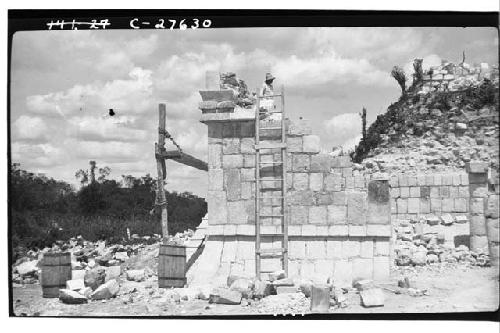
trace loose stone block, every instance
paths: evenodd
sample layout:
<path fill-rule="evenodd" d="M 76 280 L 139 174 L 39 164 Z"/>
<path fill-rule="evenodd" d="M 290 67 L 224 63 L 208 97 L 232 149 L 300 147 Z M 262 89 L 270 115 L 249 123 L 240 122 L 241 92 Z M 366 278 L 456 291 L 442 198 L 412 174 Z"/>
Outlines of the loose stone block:
<path fill-rule="evenodd" d="M 315 135 L 306 135 L 304 136 L 303 137 L 303 152 L 310 153 L 319 153 L 320 149 L 320 140 L 319 136 Z"/>
<path fill-rule="evenodd" d="M 408 198 L 408 213 L 419 213 L 420 201 L 420 199 L 418 198 Z"/>
<path fill-rule="evenodd" d="M 365 240 L 361 241 L 360 254 L 361 257 L 364 258 L 371 258 L 373 257 L 374 249 L 374 244 L 373 240 L 369 239 L 367 240 Z"/>
<path fill-rule="evenodd" d="M 296 190 L 307 190 L 309 186 L 309 174 L 307 173 L 293 173 L 293 188 Z"/>
<path fill-rule="evenodd" d="M 311 289 L 311 302 L 310 308 L 311 312 L 316 313 L 328 313 L 330 305 L 330 288 L 328 285 L 318 284 L 314 284 Z"/>
<path fill-rule="evenodd" d="M 326 206 L 311 206 L 309 209 L 309 223 L 312 224 L 326 224 L 327 222 L 327 210 Z"/>
<path fill-rule="evenodd" d="M 254 148 L 255 143 L 255 139 L 253 138 L 242 138 L 240 144 L 240 150 L 242 154 L 254 154 L 255 152 L 255 146 Z"/>
<path fill-rule="evenodd" d="M 233 201 L 227 203 L 228 215 L 228 223 L 233 224 L 243 224 L 248 223 L 248 215 L 247 210 L 245 206 L 245 201 Z"/>
<path fill-rule="evenodd" d="M 347 220 L 349 224 L 362 225 L 366 224 L 366 211 L 367 209 L 366 204 L 367 202 L 366 197 L 366 193 L 360 192 L 347 192 Z"/>
<path fill-rule="evenodd" d="M 372 279 L 373 275 L 373 259 L 371 258 L 368 259 L 364 258 L 355 258 L 353 259 L 352 268 L 352 274 L 353 280 L 362 279 Z"/>
<path fill-rule="evenodd" d="M 238 168 L 242 168 L 243 166 L 243 155 L 237 154 L 239 155 L 223 155 L 222 158 L 222 165 L 224 169 Z"/>
<path fill-rule="evenodd" d="M 307 206 L 302 206 L 292 205 L 291 208 L 291 217 L 290 215 L 291 220 L 291 224 L 298 224 L 296 225 L 308 224 L 309 218 L 309 207 Z"/>
<path fill-rule="evenodd" d="M 221 168 L 222 166 L 222 145 L 220 144 L 209 144 L 208 147 L 208 164 L 209 168 Z"/>
<path fill-rule="evenodd" d="M 327 207 L 328 219 L 328 224 L 346 224 L 347 220 L 347 206 L 345 205 L 330 205 Z"/>
<path fill-rule="evenodd" d="M 348 236 L 348 225 L 330 225 L 328 231 L 329 235 L 332 236 Z"/>
<path fill-rule="evenodd" d="M 292 157 L 293 160 L 292 169 L 295 172 L 306 172 L 310 171 L 310 156 L 305 154 L 293 154 Z"/>
<path fill-rule="evenodd" d="M 222 142 L 222 146 L 223 154 L 239 154 L 240 152 L 240 139 L 238 138 L 223 138 Z"/>
<path fill-rule="evenodd" d="M 312 173 L 310 174 L 309 175 L 309 188 L 313 191 L 320 191 L 322 190 L 323 182 L 323 174 L 321 173 Z"/>

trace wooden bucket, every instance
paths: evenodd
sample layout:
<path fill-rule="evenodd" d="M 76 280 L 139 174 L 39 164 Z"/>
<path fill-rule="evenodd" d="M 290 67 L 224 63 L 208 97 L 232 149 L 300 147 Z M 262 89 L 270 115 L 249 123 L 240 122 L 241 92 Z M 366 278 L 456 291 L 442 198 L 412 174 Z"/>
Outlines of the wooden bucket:
<path fill-rule="evenodd" d="M 71 280 L 72 272 L 71 261 L 71 257 L 70 253 L 47 253 L 43 255 L 41 270 L 41 284 L 43 297 L 50 298 L 55 298 L 59 297 L 59 289 L 66 289 L 66 281 Z"/>
<path fill-rule="evenodd" d="M 159 251 L 158 276 L 158 283 L 160 288 L 183 287 L 186 283 L 186 249 L 184 246 L 165 244 L 161 244 Z"/>

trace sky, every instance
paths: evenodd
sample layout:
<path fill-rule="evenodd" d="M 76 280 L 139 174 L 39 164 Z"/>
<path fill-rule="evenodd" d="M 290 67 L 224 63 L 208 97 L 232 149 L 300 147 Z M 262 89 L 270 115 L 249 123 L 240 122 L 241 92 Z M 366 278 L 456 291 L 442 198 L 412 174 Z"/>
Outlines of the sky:
<path fill-rule="evenodd" d="M 276 78 L 275 87 L 285 85 L 287 113 L 292 120 L 302 117 L 310 120 L 315 133 L 321 137 L 323 150 L 329 151 L 336 145 L 351 149 L 360 138 L 361 124 L 359 113 L 364 105 L 367 109 L 368 125 L 400 96 L 400 88 L 389 73 L 394 65 L 402 66 L 411 76 L 413 58 L 424 58 L 424 68 L 440 64 L 442 59 L 458 63 L 462 60 L 462 50 L 466 55 L 466 62 L 498 64 L 498 31 L 491 28 L 264 28 L 175 30 L 41 31 L 17 32 L 13 39 L 11 61 L 10 120 L 12 161 L 21 163 L 21 168 L 79 185 L 74 173 L 79 169 L 88 169 L 89 160 L 96 160 L 98 167 L 111 167 L 110 178 L 121 180 L 122 175 L 157 175 L 153 144 L 157 140 L 158 104 L 165 103 L 167 111 L 167 128 L 186 153 L 207 160 L 207 127 L 200 122 L 199 91 L 204 89 L 206 71 L 235 72 L 253 90 L 262 85 L 266 72 L 270 70 Z M 167 191 L 188 191 L 205 198 L 207 189 L 207 173 L 167 160 Z M 107 113 L 111 107 L 116 114 L 112 117 Z"/>

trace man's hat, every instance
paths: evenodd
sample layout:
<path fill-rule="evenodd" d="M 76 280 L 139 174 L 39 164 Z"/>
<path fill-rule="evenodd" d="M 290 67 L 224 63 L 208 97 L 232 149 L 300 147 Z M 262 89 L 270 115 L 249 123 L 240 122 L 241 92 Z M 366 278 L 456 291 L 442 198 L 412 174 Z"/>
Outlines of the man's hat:
<path fill-rule="evenodd" d="M 273 80 L 276 78 L 270 73 L 266 73 L 266 77 L 265 81 L 268 81 Z"/>

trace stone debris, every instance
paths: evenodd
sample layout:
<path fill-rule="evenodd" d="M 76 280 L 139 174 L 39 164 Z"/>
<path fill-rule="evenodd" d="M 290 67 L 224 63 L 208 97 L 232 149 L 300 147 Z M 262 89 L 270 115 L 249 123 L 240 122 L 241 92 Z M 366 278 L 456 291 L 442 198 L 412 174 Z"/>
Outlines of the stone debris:
<path fill-rule="evenodd" d="M 106 274 L 106 270 L 102 267 L 97 267 L 93 268 L 85 272 L 84 280 L 85 286 L 88 286 L 95 290 L 101 285 L 105 283 Z"/>
<path fill-rule="evenodd" d="M 146 276 L 145 275 L 145 270 L 143 269 L 140 269 L 136 270 L 127 270 L 126 272 L 126 276 L 127 280 L 131 281 L 140 282 L 144 281 Z"/>
<path fill-rule="evenodd" d="M 359 280 L 353 281 L 353 288 L 357 289 L 359 291 L 370 289 L 374 287 L 373 281 L 368 279 L 363 279 L 365 280 Z"/>
<path fill-rule="evenodd" d="M 121 252 L 117 252 L 114 254 L 114 258 L 117 260 L 124 262 L 129 259 L 128 253 L 124 251 L 119 251 Z"/>
<path fill-rule="evenodd" d="M 271 295 L 262 299 L 262 300 L 254 305 L 250 310 L 256 313 L 269 314 L 273 314 L 278 315 L 283 314 L 302 315 L 309 312 L 310 303 L 303 293 L 286 293 L 282 294 L 276 295 Z"/>
<path fill-rule="evenodd" d="M 301 280 L 299 283 L 299 289 L 305 296 L 309 298 L 311 295 L 311 294 L 313 283 L 311 280 Z"/>
<path fill-rule="evenodd" d="M 104 300 L 109 299 L 114 297 L 118 294 L 120 287 L 117 281 L 115 280 L 109 280 L 109 281 L 99 286 L 91 295 L 92 300 Z"/>
<path fill-rule="evenodd" d="M 330 303 L 330 287 L 326 284 L 313 284 L 311 290 L 310 304 L 310 308 L 311 312 L 315 312 L 324 313 L 329 311 Z"/>
<path fill-rule="evenodd" d="M 332 303 L 330 304 L 339 308 L 344 308 L 348 306 L 346 292 L 341 288 L 333 288 L 330 294 L 330 296 L 333 301 Z"/>
<path fill-rule="evenodd" d="M 268 296 L 272 294 L 274 290 L 274 286 L 268 281 L 266 281 L 256 280 L 254 284 L 254 298 L 260 299 Z"/>
<path fill-rule="evenodd" d="M 250 279 L 244 278 L 239 278 L 232 283 L 230 287 L 230 290 L 237 291 L 241 293 L 242 293 L 243 297 L 247 298 L 251 298 L 253 287 L 254 289 L 254 284 Z"/>
<path fill-rule="evenodd" d="M 288 293 L 296 293 L 298 290 L 298 288 L 294 286 L 277 286 L 276 288 L 276 292 L 279 296 L 279 294 Z"/>
<path fill-rule="evenodd" d="M 88 301 L 87 297 L 83 295 L 76 291 L 67 289 L 60 289 L 59 292 L 59 300 L 66 304 L 83 304 L 88 302 Z"/>
<path fill-rule="evenodd" d="M 408 289 L 406 288 L 410 288 L 411 284 L 409 279 L 408 277 L 404 277 L 403 279 L 398 280 L 398 287 Z"/>
<path fill-rule="evenodd" d="M 234 290 L 225 289 L 221 288 L 216 288 L 218 289 L 213 290 L 209 298 L 209 303 L 224 304 L 233 305 L 237 305 L 241 303 L 242 297 L 242 293 L 238 291 Z"/>
<path fill-rule="evenodd" d="M 66 289 L 76 291 L 78 291 L 85 288 L 84 279 L 79 279 L 75 280 L 70 280 L 66 281 Z"/>
<path fill-rule="evenodd" d="M 286 274 L 284 270 L 279 270 L 271 273 L 269 273 L 269 281 L 273 282 L 274 281 L 284 279 L 286 276 Z"/>
<path fill-rule="evenodd" d="M 381 288 L 373 288 L 371 289 L 364 290 L 360 292 L 361 304 L 365 307 L 373 307 L 384 306 L 385 298 L 385 296 Z"/>

